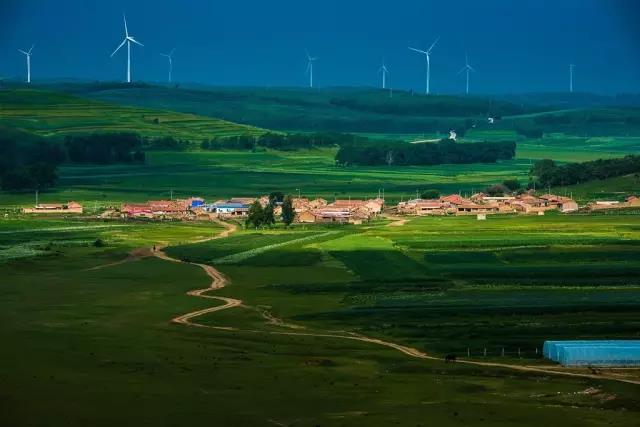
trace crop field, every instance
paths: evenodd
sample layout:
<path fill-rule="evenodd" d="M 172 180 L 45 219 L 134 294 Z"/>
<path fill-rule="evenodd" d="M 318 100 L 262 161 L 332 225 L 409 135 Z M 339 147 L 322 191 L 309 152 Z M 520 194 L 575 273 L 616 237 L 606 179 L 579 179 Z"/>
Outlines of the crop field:
<path fill-rule="evenodd" d="M 504 346 L 513 354 L 520 347 L 535 362 L 535 350 L 544 339 L 577 337 L 637 337 L 638 321 L 634 314 L 640 307 L 640 224 L 638 216 L 584 216 L 548 215 L 544 217 L 494 217 L 479 223 L 473 217 L 415 219 L 402 227 L 372 226 L 322 241 L 274 249 L 237 263 L 223 264 L 219 268 L 231 277 L 239 295 L 278 309 L 277 314 L 292 320 L 343 327 L 348 324 L 360 331 L 372 331 L 409 342 L 424 350 L 466 352 L 467 346 L 478 352 L 487 347 L 493 355 Z M 208 258 L 218 243 L 214 241 L 205 246 L 173 247 L 172 254 L 179 255 L 201 247 L 202 258 Z M 286 296 L 296 300 L 295 307 L 306 307 L 301 311 L 291 311 L 276 302 Z M 326 271 L 343 269 L 341 283 L 336 283 L 334 274 L 325 282 Z M 236 237 L 247 242 L 247 234 Z"/>
<path fill-rule="evenodd" d="M 15 127 L 36 133 L 43 136 L 62 136 L 74 134 L 86 134 L 96 132 L 134 132 L 144 136 L 173 136 L 174 138 L 198 141 L 218 136 L 232 136 L 244 134 L 260 134 L 264 131 L 254 127 L 196 115 L 159 110 L 112 105 L 97 101 L 91 101 L 60 93 L 23 89 L 0 92 L 0 125 Z"/>
<path fill-rule="evenodd" d="M 579 338 L 638 338 L 640 299 L 640 216 L 549 215 L 542 217 L 492 217 L 483 223 L 469 217 L 413 219 L 401 227 L 390 227 L 383 221 L 355 227 L 299 226 L 269 230 L 240 230 L 228 238 L 195 243 L 220 231 L 220 226 L 209 224 L 80 221 L 69 219 L 0 219 L 0 248 L 36 241 L 50 244 L 49 254 L 0 259 L 0 286 L 0 377 L 2 385 L 0 411 L 10 425 L 38 425 L 45 413 L 50 426 L 89 422 L 93 425 L 113 425 L 126 416 L 129 424 L 178 424 L 206 420 L 214 407 L 218 422 L 251 425 L 290 424 L 331 426 L 370 425 L 455 425 L 485 421 L 504 426 L 536 425 L 544 422 L 575 426 L 635 425 L 640 408 L 638 386 L 605 380 L 565 377 L 413 358 L 389 348 L 351 340 L 286 334 L 348 331 L 410 345 L 437 357 L 452 351 L 468 359 L 540 366 L 546 365 L 535 352 L 544 339 Z M 198 317 L 198 323 L 234 327 L 230 332 L 168 323 L 173 316 L 219 304 L 185 295 L 188 290 L 206 287 L 209 280 L 200 268 L 147 256 L 132 258 L 128 253 L 136 247 L 169 244 L 168 255 L 200 262 L 232 257 L 218 268 L 231 280 L 228 286 L 211 294 L 242 299 L 243 306 Z M 264 312 L 302 330 L 265 322 Z M 172 407 L 179 402 L 177 411 L 157 411 L 157 407 Z M 604 278 L 598 282 L 584 272 L 596 272 Z M 99 237 L 105 246 L 91 244 Z M 584 393 L 592 386 L 599 394 Z"/>

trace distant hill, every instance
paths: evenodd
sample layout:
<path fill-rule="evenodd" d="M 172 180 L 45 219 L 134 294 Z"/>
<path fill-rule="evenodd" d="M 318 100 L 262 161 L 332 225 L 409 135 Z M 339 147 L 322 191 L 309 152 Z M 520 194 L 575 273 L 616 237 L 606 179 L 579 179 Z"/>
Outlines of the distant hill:
<path fill-rule="evenodd" d="M 640 107 L 640 94 L 620 94 L 613 96 L 603 95 L 588 93 L 535 93 L 507 95 L 497 95 L 495 98 L 508 102 L 520 105 L 533 106 L 540 106 L 547 110 L 556 109 L 576 109 L 610 107 Z"/>
<path fill-rule="evenodd" d="M 315 90 L 299 88 L 215 87 L 199 85 L 167 85 L 139 83 L 57 81 L 33 86 L 52 91 L 57 91 L 80 97 L 122 106 L 135 106 L 136 115 L 147 117 L 158 114 L 158 110 L 179 112 L 190 116 L 179 119 L 199 122 L 182 133 L 193 132 L 201 138 L 200 125 L 205 116 L 253 127 L 286 131 L 363 133 L 374 134 L 424 134 L 444 136 L 453 128 L 462 137 L 466 131 L 490 131 L 495 135 L 504 135 L 506 131 L 516 132 L 526 138 L 538 138 L 543 134 L 564 134 L 583 137 L 596 136 L 640 136 L 640 108 L 634 107 L 638 101 L 638 95 L 607 96 L 581 93 L 567 94 L 558 93 L 491 96 L 487 97 L 465 96 L 418 95 L 405 91 L 392 91 L 370 88 L 332 87 Z M 6 83 L 9 92 L 26 85 L 15 83 Z M 141 119 L 145 132 L 152 132 L 159 129 L 148 127 L 147 119 Z M 233 128 L 230 133 L 243 132 L 243 128 Z M 487 123 L 489 116 L 498 119 L 492 124 Z M 226 133 L 229 123 L 221 126 Z"/>
<path fill-rule="evenodd" d="M 49 84 L 43 87 L 110 103 L 176 111 L 223 119 L 239 123 L 266 128 L 282 130 L 395 133 L 447 133 L 450 128 L 462 128 L 468 119 L 483 121 L 489 116 L 504 116 L 540 112 L 540 108 L 530 108 L 503 101 L 472 97 L 438 96 L 427 97 L 404 91 L 390 91 L 368 88 L 324 88 L 320 90 L 293 88 L 208 87 L 195 85 L 180 87 L 163 85 L 108 83 L 85 83 L 61 82 Z"/>
<path fill-rule="evenodd" d="M 62 136 L 72 134 L 84 134 L 96 132 L 134 132 L 144 136 L 172 136 L 179 139 L 201 140 L 215 137 L 265 133 L 262 129 L 213 118 L 156 109 L 133 107 L 110 104 L 100 101 L 90 100 L 67 94 L 48 90 L 28 89 L 0 89 L 0 125 L 26 130 L 44 136 Z"/>

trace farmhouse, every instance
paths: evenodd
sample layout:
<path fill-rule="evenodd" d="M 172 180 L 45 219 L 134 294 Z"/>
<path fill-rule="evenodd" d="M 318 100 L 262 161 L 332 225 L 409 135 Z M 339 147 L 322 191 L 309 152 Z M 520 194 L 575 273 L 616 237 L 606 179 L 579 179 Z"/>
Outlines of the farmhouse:
<path fill-rule="evenodd" d="M 222 201 L 210 204 L 204 206 L 204 211 L 216 214 L 221 217 L 247 216 L 250 205 L 245 203 L 236 202 L 228 201 Z"/>
<path fill-rule="evenodd" d="M 121 209 L 121 213 L 127 216 L 132 217 L 140 217 L 153 218 L 153 212 L 151 206 L 147 203 L 145 204 L 124 204 Z"/>
<path fill-rule="evenodd" d="M 433 200 L 413 199 L 406 202 L 400 202 L 397 207 L 398 213 L 412 215 L 442 215 L 446 214 L 447 204 L 439 200 Z"/>
<path fill-rule="evenodd" d="M 550 194 L 547 194 L 539 197 L 542 202 L 542 206 L 552 209 L 556 209 L 562 212 L 572 212 L 578 210 L 578 206 L 576 202 L 569 198 Z"/>
<path fill-rule="evenodd" d="M 32 208 L 24 208 L 22 213 L 42 213 L 46 214 L 75 213 L 83 213 L 83 206 L 77 202 L 71 201 L 65 204 L 38 204 Z"/>

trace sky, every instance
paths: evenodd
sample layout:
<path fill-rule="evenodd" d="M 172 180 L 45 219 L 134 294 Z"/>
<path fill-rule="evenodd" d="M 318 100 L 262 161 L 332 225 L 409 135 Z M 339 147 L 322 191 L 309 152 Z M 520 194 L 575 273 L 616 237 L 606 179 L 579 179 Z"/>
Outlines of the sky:
<path fill-rule="evenodd" d="M 569 84 L 568 64 L 575 63 L 574 86 L 576 91 L 602 93 L 640 93 L 640 0 L 452 0 L 442 1 L 420 0 L 322 0 L 318 1 L 290 0 L 103 0 L 0 0 L 0 77 L 26 79 L 26 59 L 16 49 L 28 49 L 33 43 L 32 81 L 62 78 L 114 81 L 123 81 L 126 75 L 126 49 L 109 56 L 124 37 L 122 15 L 126 12 L 130 33 L 145 46 L 134 46 L 132 52 L 132 74 L 135 81 L 157 82 L 167 80 L 168 60 L 159 54 L 175 48 L 173 81 L 228 86 L 308 86 L 305 48 L 316 58 L 314 79 L 318 86 L 381 86 L 379 68 L 384 60 L 390 72 L 388 81 L 393 88 L 425 91 L 425 57 L 407 50 L 409 46 L 425 49 L 439 36 L 431 58 L 431 93 L 463 93 L 465 85 L 464 74 L 457 74 L 464 65 L 466 51 L 476 72 L 471 74 L 471 93 L 567 92 Z"/>

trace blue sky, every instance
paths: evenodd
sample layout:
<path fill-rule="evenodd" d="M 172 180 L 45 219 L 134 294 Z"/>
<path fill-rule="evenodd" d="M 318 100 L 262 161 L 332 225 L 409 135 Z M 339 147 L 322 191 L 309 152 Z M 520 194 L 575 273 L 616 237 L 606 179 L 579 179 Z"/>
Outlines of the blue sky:
<path fill-rule="evenodd" d="M 575 62 L 575 90 L 603 93 L 640 92 L 640 0 L 545 0 L 351 1 L 343 0 L 301 1 L 279 0 L 263 1 L 176 0 L 160 1 L 2 0 L 0 15 L 0 77 L 24 77 L 25 59 L 16 49 L 36 44 L 33 56 L 33 80 L 65 77 L 112 81 L 125 79 L 125 51 L 112 58 L 108 57 L 123 37 L 122 13 L 126 11 L 131 34 L 146 45 L 133 51 L 133 80 L 158 81 L 166 78 L 166 59 L 158 54 L 175 48 L 174 77 L 176 81 L 223 85 L 300 86 L 307 84 L 305 48 L 319 58 L 314 72 L 319 86 L 337 85 L 372 86 L 381 84 L 378 69 L 383 58 L 391 71 L 390 81 L 393 88 L 424 90 L 424 59 L 408 50 L 409 45 L 426 47 L 438 36 L 442 37 L 432 56 L 432 91 L 438 93 L 461 93 L 464 88 L 464 77 L 456 74 L 463 64 L 466 50 L 477 73 L 472 75 L 472 93 L 503 93 L 566 90 L 568 85 L 568 63 Z"/>

